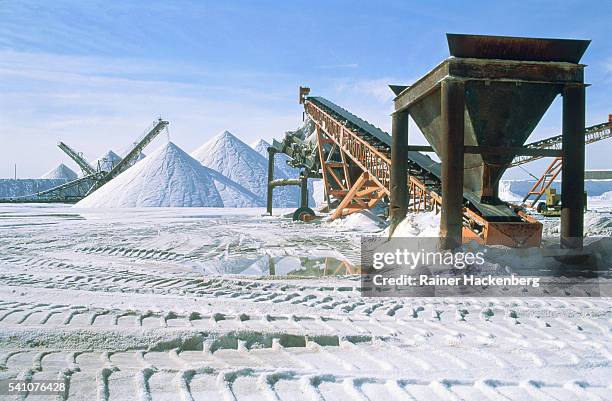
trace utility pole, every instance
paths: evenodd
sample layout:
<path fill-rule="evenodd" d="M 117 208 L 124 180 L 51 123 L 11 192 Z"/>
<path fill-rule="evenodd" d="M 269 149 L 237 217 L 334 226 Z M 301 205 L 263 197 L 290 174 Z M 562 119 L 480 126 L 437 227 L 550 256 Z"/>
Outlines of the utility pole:
<path fill-rule="evenodd" d="M 14 179 L 17 180 L 17 165 L 15 162 L 14 167 Z"/>

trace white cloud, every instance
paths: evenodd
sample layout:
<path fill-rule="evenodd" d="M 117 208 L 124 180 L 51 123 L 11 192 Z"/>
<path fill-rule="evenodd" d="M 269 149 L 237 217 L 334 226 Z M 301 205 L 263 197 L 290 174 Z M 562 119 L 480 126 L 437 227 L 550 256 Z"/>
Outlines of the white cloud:
<path fill-rule="evenodd" d="M 389 78 L 383 78 L 371 80 L 359 81 L 355 83 L 354 88 L 355 91 L 364 93 L 377 99 L 382 102 L 387 102 L 393 99 L 393 95 L 392 92 L 388 86 L 390 82 L 391 82 Z"/>
<path fill-rule="evenodd" d="M 382 77 L 384 78 L 366 79 L 347 81 L 346 80 L 336 86 L 337 92 L 350 93 L 361 96 L 366 95 L 373 101 L 380 103 L 389 103 L 395 96 L 389 87 L 389 85 L 395 84 L 399 85 L 406 84 L 413 81 L 390 77 Z"/>
<path fill-rule="evenodd" d="M 0 158 L 0 177 L 11 175 L 13 163 L 18 163 L 21 177 L 36 177 L 61 162 L 66 162 L 66 157 L 55 147 L 58 140 L 66 141 L 90 158 L 95 158 L 109 149 L 120 151 L 140 135 L 145 127 L 160 114 L 170 121 L 171 139 L 189 152 L 220 131 L 229 129 L 248 143 L 260 138 L 281 137 L 286 130 L 295 128 L 301 120 L 301 111 L 294 99 L 293 79 L 277 74 L 272 77 L 234 71 L 210 74 L 190 65 L 156 64 L 146 60 L 125 60 L 106 58 L 91 58 L 0 52 Z"/>

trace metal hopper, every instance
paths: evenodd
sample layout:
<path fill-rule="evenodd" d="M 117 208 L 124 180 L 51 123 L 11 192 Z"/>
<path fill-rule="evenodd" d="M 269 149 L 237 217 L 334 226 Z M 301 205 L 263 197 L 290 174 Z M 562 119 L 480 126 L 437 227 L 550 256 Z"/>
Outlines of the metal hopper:
<path fill-rule="evenodd" d="M 498 197 L 498 183 L 508 165 L 516 155 L 516 149 L 523 145 L 555 98 L 560 93 L 567 82 L 582 82 L 582 66 L 576 68 L 590 41 L 581 40 L 543 39 L 471 35 L 446 34 L 451 56 L 435 69 L 412 86 L 427 86 L 429 80 L 454 78 L 464 82 L 464 143 L 465 147 L 496 148 L 498 152 L 480 153 L 466 151 L 464 159 L 464 197 L 479 203 L 493 205 L 500 204 Z M 410 105 L 409 112 L 437 154 L 441 155 L 442 143 L 441 89 L 440 85 L 431 85 L 428 91 Z M 499 152 L 502 147 L 505 151 Z"/>

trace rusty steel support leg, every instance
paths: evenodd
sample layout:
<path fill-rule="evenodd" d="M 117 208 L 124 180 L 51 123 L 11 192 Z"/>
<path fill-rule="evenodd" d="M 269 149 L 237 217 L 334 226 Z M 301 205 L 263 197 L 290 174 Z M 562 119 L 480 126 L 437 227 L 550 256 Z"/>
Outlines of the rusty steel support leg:
<path fill-rule="evenodd" d="M 304 207 L 308 207 L 308 187 L 307 183 L 308 175 L 308 171 L 304 169 L 300 175 L 300 208 Z"/>
<path fill-rule="evenodd" d="M 561 217 L 561 246 L 568 248 L 581 248 L 583 244 L 584 216 L 584 180 L 585 158 L 585 89 L 583 85 L 567 85 L 563 91 L 563 111 L 562 144 L 564 158 L 562 165 L 562 181 L 561 200 L 562 204 Z"/>
<path fill-rule="evenodd" d="M 442 122 L 441 143 L 442 206 L 440 228 L 440 235 L 442 239 L 442 246 L 446 249 L 452 249 L 461 244 L 462 240 L 463 191 L 464 156 L 464 97 L 465 93 L 463 81 L 444 80 L 441 85 L 441 116 Z"/>
<path fill-rule="evenodd" d="M 408 119 L 409 115 L 408 111 L 395 112 L 392 116 L 392 135 L 391 158 L 390 185 L 390 236 L 397 226 L 405 217 L 407 213 L 409 200 L 408 195 L 408 178 L 407 174 L 408 164 Z"/>
<path fill-rule="evenodd" d="M 271 183 L 274 179 L 274 158 L 276 152 L 274 148 L 270 147 L 267 149 L 268 153 L 268 174 L 267 197 L 267 213 L 272 216 L 273 192 L 273 187 Z"/>

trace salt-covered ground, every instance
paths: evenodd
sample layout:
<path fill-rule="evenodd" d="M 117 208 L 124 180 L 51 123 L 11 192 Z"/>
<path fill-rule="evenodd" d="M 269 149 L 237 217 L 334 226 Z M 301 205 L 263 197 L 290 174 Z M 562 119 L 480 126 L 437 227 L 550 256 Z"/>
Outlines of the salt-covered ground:
<path fill-rule="evenodd" d="M 373 299 L 360 297 L 356 276 L 316 276 L 320 269 L 343 273 L 359 256 L 359 235 L 381 230 L 376 221 L 357 214 L 339 222 L 295 223 L 279 216 L 263 218 L 261 209 L 77 209 L 58 206 L 13 205 L 0 207 L 0 377 L 60 378 L 69 385 L 69 400 L 535 400 L 612 400 L 612 315 L 610 298 L 455 298 Z M 420 215 L 413 219 L 414 234 L 423 233 L 435 223 L 432 216 Z M 282 275 L 303 272 L 309 277 Z M 267 275 L 272 265 L 277 276 Z"/>

